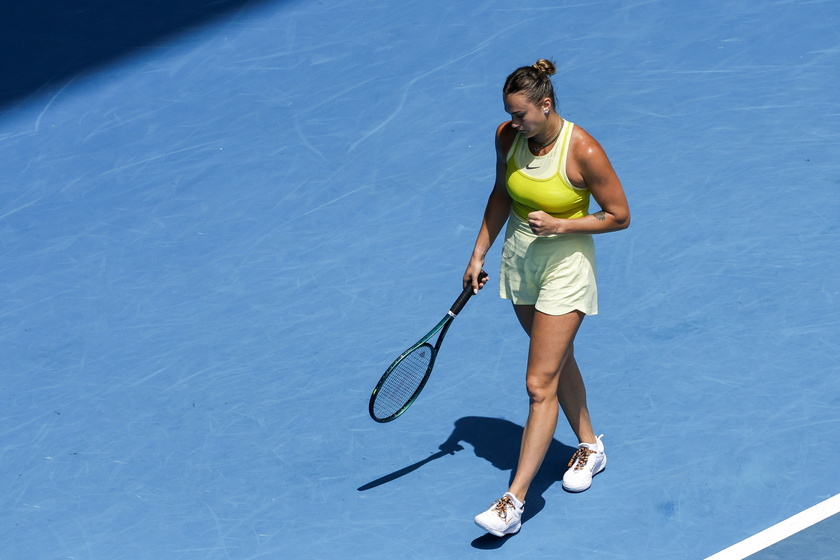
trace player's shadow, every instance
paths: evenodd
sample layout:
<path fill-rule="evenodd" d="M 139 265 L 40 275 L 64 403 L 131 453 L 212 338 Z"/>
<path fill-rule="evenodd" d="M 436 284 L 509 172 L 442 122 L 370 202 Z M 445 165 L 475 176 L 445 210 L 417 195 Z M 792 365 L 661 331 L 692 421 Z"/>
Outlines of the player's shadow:
<path fill-rule="evenodd" d="M 510 471 L 509 484 L 513 479 L 518 459 L 523 430 L 523 427 L 504 419 L 471 416 L 458 419 L 450 436 L 439 447 L 440 451 L 420 461 L 370 482 L 358 488 L 359 491 L 365 491 L 400 478 L 430 462 L 464 449 L 461 443 L 466 443 L 472 446 L 476 456 L 486 460 L 498 469 Z M 555 483 L 561 481 L 568 462 L 575 450 L 553 438 L 541 468 L 529 488 L 523 522 L 527 521 L 539 513 L 546 505 L 542 494 Z M 476 539 L 472 543 L 473 547 L 483 549 L 498 548 L 506 542 L 507 538 L 499 538 L 489 535 L 485 535 Z"/>

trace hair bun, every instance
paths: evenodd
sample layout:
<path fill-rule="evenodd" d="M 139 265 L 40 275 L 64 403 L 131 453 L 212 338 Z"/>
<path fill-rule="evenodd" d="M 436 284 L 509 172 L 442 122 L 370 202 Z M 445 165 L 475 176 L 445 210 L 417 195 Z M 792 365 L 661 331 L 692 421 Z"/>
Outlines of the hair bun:
<path fill-rule="evenodd" d="M 539 59 L 533 66 L 538 72 L 551 76 L 556 73 L 556 68 L 554 63 L 549 60 L 545 59 Z"/>

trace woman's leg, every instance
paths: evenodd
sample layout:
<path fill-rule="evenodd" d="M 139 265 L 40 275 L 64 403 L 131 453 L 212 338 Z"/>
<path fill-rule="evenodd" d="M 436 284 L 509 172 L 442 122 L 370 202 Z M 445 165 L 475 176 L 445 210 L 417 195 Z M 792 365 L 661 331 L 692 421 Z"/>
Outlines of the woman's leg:
<path fill-rule="evenodd" d="M 591 485 L 593 476 L 604 470 L 606 463 L 606 457 L 603 444 L 596 436 L 592 428 L 586 401 L 586 390 L 579 370 L 572 354 L 564 365 L 559 384 L 558 398 L 566 416 L 579 441 L 578 451 L 574 454 L 563 477 L 563 489 L 572 492 L 581 492 L 587 490 Z"/>
<path fill-rule="evenodd" d="M 579 443 L 595 443 L 596 437 L 592 427 L 587 405 L 586 391 L 582 376 L 574 357 L 574 349 L 573 344 L 563 366 L 559 380 L 557 398 L 572 429 L 578 439 Z M 530 338 L 535 310 L 534 306 L 514 306 L 519 321 L 526 333 Z"/>
<path fill-rule="evenodd" d="M 572 347 L 566 360 L 560 375 L 557 397 L 561 407 L 571 427 L 578 439 L 578 443 L 596 443 L 596 436 L 593 430 L 587 405 L 586 390 L 580 371 L 576 362 Z"/>
<path fill-rule="evenodd" d="M 558 316 L 547 315 L 535 310 L 532 306 L 515 306 L 517 316 L 530 338 L 529 356 L 526 377 L 526 386 L 530 401 L 529 416 L 524 430 L 518 467 L 509 491 L 523 502 L 529 487 L 542 463 L 555 432 L 558 415 L 558 401 L 569 407 L 579 406 L 580 398 L 559 398 L 560 393 L 566 390 L 566 384 L 561 382 L 562 374 L 567 371 L 566 365 L 572 357 L 573 341 L 584 317 L 584 313 L 574 312 Z M 567 417 L 585 418 L 588 424 L 588 414 L 583 415 L 578 411 L 566 411 Z M 583 386 L 573 380 L 570 385 L 574 391 Z M 577 371 L 577 378 L 581 379 L 575 363 L 571 371 Z M 585 392 L 583 400 L 585 406 Z"/>

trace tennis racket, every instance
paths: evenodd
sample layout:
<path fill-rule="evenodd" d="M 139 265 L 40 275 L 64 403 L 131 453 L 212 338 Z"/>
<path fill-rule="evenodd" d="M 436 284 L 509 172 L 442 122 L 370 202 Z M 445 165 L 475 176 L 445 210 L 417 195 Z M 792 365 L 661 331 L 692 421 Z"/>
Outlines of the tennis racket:
<path fill-rule="evenodd" d="M 372 419 L 381 423 L 392 421 L 405 412 L 417 398 L 424 387 L 430 375 L 443 340 L 453 320 L 463 308 L 473 294 L 472 285 L 467 285 L 445 316 L 431 331 L 400 355 L 387 369 L 372 392 L 369 403 L 369 412 Z M 482 271 L 478 280 L 482 279 L 488 275 Z M 431 339 L 437 334 L 437 340 L 432 344 Z"/>

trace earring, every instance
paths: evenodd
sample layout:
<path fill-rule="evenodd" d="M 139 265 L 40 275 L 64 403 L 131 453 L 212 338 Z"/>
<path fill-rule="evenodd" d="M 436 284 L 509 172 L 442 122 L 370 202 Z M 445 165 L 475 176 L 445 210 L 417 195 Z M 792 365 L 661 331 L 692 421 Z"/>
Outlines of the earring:
<path fill-rule="evenodd" d="M 547 114 L 545 115 L 549 114 L 549 110 L 547 108 L 545 111 L 544 109 L 544 114 Z"/>

